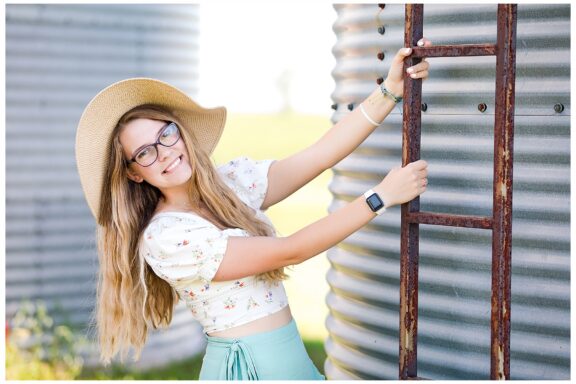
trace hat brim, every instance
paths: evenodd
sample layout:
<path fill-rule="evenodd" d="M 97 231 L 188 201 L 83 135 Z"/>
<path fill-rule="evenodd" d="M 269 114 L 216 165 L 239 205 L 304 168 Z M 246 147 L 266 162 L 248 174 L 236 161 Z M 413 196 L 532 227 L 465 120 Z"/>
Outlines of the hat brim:
<path fill-rule="evenodd" d="M 185 127 L 192 129 L 200 147 L 208 153 L 212 153 L 221 136 L 226 120 L 226 109 L 222 107 L 208 109 L 200 106 L 182 91 L 164 82 L 155 79 L 145 78 L 133 78 L 120 81 L 105 88 L 92 99 L 83 112 L 78 125 L 76 137 L 76 161 L 82 187 L 90 209 L 94 217 L 98 220 L 101 191 L 105 169 L 111 145 L 110 137 L 120 118 L 127 112 L 135 107 L 146 104 L 153 104 L 168 108 Z"/>

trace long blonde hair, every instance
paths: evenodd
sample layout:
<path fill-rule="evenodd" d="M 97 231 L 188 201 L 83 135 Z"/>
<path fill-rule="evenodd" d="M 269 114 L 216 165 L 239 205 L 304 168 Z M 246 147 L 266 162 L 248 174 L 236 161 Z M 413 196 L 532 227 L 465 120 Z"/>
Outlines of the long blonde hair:
<path fill-rule="evenodd" d="M 102 363 L 106 365 L 119 352 L 122 361 L 132 346 L 135 351 L 134 359 L 138 360 L 147 337 L 148 327 L 166 327 L 170 324 L 178 297 L 176 291 L 164 280 L 157 276 L 139 253 L 138 246 L 141 235 L 151 219 L 162 194 L 157 188 L 145 182 L 137 183 L 127 178 L 127 168 L 119 138 L 120 131 L 131 121 L 140 118 L 175 122 L 179 127 L 187 152 L 191 167 L 194 171 L 189 183 L 189 194 L 192 201 L 203 203 L 219 222 L 229 228 L 241 228 L 256 236 L 271 236 L 272 230 L 267 224 L 255 217 L 255 212 L 241 201 L 236 195 L 221 179 L 208 154 L 198 146 L 195 136 L 190 127 L 183 126 L 170 110 L 152 105 L 144 105 L 128 111 L 120 120 L 111 137 L 111 151 L 105 174 L 98 217 L 97 242 L 100 265 L 97 292 L 96 321 Z M 257 277 L 267 281 L 277 281 L 287 278 L 281 268 L 261 274 Z"/>

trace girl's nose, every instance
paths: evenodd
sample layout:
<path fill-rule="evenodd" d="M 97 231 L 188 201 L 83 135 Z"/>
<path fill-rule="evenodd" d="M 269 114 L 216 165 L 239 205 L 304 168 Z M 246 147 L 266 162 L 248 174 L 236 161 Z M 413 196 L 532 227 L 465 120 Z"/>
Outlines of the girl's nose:
<path fill-rule="evenodd" d="M 171 156 L 172 148 L 163 146 L 162 145 L 158 145 L 157 147 L 158 155 L 158 160 L 162 162 L 163 161 L 164 161 Z"/>

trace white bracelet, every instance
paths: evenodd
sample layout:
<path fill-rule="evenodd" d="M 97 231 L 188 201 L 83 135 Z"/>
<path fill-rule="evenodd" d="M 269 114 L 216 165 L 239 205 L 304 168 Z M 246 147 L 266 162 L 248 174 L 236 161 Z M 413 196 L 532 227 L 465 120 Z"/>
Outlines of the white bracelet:
<path fill-rule="evenodd" d="M 383 123 L 378 123 L 376 122 L 371 118 L 369 116 L 366 112 L 364 108 L 362 102 L 360 105 L 360 109 L 365 118 L 372 124 L 377 127 L 381 125 Z"/>

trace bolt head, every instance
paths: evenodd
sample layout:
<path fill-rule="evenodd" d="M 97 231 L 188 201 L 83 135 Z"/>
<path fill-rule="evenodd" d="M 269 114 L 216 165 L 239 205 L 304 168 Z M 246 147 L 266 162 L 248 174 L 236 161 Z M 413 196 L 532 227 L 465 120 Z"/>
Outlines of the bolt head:
<path fill-rule="evenodd" d="M 380 26 L 379 28 L 378 26 L 378 33 L 382 35 L 385 33 L 385 28 L 384 26 Z"/>
<path fill-rule="evenodd" d="M 421 110 L 425 112 L 426 110 L 427 112 L 427 105 L 426 103 L 422 103 L 421 108 Z"/>
<path fill-rule="evenodd" d="M 484 112 L 487 110 L 487 105 L 484 103 L 480 103 L 478 106 L 478 110 L 483 113 Z"/>
<path fill-rule="evenodd" d="M 554 110 L 556 113 L 560 113 L 564 111 L 564 105 L 560 103 L 558 103 L 554 105 Z"/>
<path fill-rule="evenodd" d="M 384 61 L 385 56 L 384 52 L 380 52 L 377 54 L 377 58 L 382 61 L 383 59 Z"/>
<path fill-rule="evenodd" d="M 347 106 L 350 111 L 352 111 L 354 107 L 354 104 L 353 103 L 349 103 L 351 104 L 347 104 L 349 105 Z"/>

